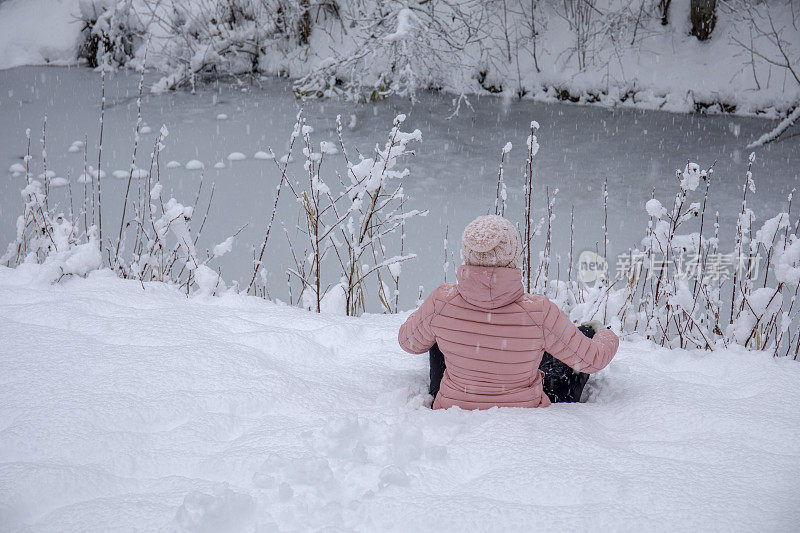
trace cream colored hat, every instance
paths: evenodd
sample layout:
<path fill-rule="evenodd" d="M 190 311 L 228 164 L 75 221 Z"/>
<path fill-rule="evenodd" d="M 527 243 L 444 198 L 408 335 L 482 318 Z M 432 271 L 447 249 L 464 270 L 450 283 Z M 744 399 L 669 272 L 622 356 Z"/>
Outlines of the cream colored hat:
<path fill-rule="evenodd" d="M 464 262 L 469 265 L 495 267 L 517 267 L 519 258 L 521 252 L 520 239 L 515 227 L 506 219 L 497 215 L 485 215 L 477 218 L 465 227 L 462 237 L 462 245 L 461 256 Z"/>

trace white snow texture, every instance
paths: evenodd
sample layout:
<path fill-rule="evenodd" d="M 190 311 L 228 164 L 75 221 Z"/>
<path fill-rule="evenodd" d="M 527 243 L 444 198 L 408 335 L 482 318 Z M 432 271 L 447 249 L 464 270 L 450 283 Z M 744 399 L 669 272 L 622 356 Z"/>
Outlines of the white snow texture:
<path fill-rule="evenodd" d="M 586 404 L 557 404 L 545 409 L 494 409 L 482 412 L 428 410 L 427 357 L 407 355 L 396 344 L 397 329 L 405 316 L 374 315 L 352 318 L 315 314 L 232 293 L 188 298 L 172 287 L 121 280 L 104 270 L 53 285 L 33 282 L 32 268 L 0 269 L 0 527 L 5 531 L 290 531 L 327 529 L 331 531 L 656 530 L 791 531 L 800 519 L 797 499 L 800 476 L 799 364 L 737 349 L 712 352 L 665 350 L 643 341 L 623 341 L 616 359 L 590 382 Z"/>
<path fill-rule="evenodd" d="M 702 43 L 689 34 L 689 2 L 672 2 L 667 26 L 662 26 L 655 2 L 633 3 L 606 0 L 589 4 L 592 15 L 571 20 L 579 8 L 572 2 L 536 2 L 535 23 L 538 47 L 531 50 L 529 2 L 511 2 L 505 10 L 495 6 L 485 11 L 489 19 L 470 22 L 485 33 L 453 56 L 430 54 L 431 50 L 448 50 L 447 42 L 418 11 L 403 6 L 406 2 L 367 3 L 340 1 L 336 11 L 343 15 L 355 10 L 365 16 L 381 17 L 384 34 L 377 43 L 359 41 L 357 30 L 340 32 L 338 16 L 314 17 L 309 48 L 303 53 L 268 44 L 259 59 L 260 73 L 301 77 L 317 69 L 329 76 L 335 62 L 330 49 L 343 58 L 374 46 L 386 51 L 403 50 L 402 54 L 369 53 L 367 63 L 355 67 L 346 61 L 339 74 L 371 88 L 380 82 L 379 72 L 420 84 L 442 86 L 454 94 L 485 94 L 481 85 L 512 88 L 525 87 L 528 97 L 538 101 L 556 101 L 558 91 L 566 89 L 583 103 L 599 97 L 601 105 L 693 112 L 696 104 L 709 106 L 705 112 L 722 113 L 723 105 L 735 104 L 737 114 L 752 115 L 764 111 L 773 119 L 793 110 L 786 127 L 800 116 L 796 107 L 798 87 L 786 70 L 776 67 L 785 61 L 767 36 L 746 34 L 753 28 L 740 20 L 746 11 L 737 3 L 718 2 L 716 25 L 711 39 Z M 181 60 L 172 63 L 166 59 L 196 33 L 203 34 L 201 18 L 228 9 L 229 1 L 179 2 L 93 0 L 98 6 L 114 6 L 146 25 L 154 39 L 143 39 L 135 55 L 142 57 L 144 46 L 150 45 L 149 61 L 165 75 L 152 89 L 163 90 L 185 77 L 185 68 L 200 69 L 205 65 L 227 75 L 250 71 L 252 60 L 236 43 L 259 35 L 249 23 L 238 22 L 228 35 L 188 47 Z M 0 3 L 0 69 L 23 65 L 75 64 L 81 39 L 80 0 L 6 0 Z M 791 0 L 769 2 L 784 48 L 795 62 L 798 38 Z M 439 13 L 445 28 L 460 29 L 461 23 L 447 24 L 447 19 L 462 20 L 446 7 L 452 3 L 466 20 L 476 16 L 477 7 L 501 3 L 465 1 L 444 3 Z M 581 27 L 589 57 L 582 66 L 576 49 L 577 27 Z M 185 7 L 172 14 L 170 5 L 186 6 L 196 19 L 191 24 L 178 22 Z M 765 28 L 765 2 L 747 2 Z M 265 11 L 254 7 L 258 27 L 273 24 Z M 485 82 L 477 83 L 475 73 L 491 64 Z M 176 37 L 166 30 L 173 23 L 187 33 Z M 756 147 L 776 136 L 773 131 L 750 145 Z M 755 54 L 747 53 L 748 36 L 754 40 Z M 217 120 L 229 119 L 228 113 L 218 113 Z M 457 45 L 464 36 L 450 35 Z M 275 2 L 255 3 L 273 6 Z"/>

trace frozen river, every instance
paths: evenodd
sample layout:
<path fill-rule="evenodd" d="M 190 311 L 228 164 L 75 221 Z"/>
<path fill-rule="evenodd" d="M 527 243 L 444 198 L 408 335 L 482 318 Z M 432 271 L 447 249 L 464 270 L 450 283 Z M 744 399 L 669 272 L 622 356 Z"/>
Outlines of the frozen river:
<path fill-rule="evenodd" d="M 690 159 L 705 167 L 717 160 L 711 190 L 711 210 L 720 209 L 723 237 L 732 235 L 747 161 L 746 143 L 774 125 L 768 120 L 727 116 L 700 116 L 502 100 L 494 97 L 471 98 L 472 110 L 462 105 L 460 114 L 452 119 L 452 96 L 425 93 L 415 103 L 394 97 L 380 103 L 309 102 L 303 108 L 308 121 L 315 129 L 313 141 L 334 140 L 336 114 L 353 127 L 345 129 L 345 144 L 366 154 L 378 143 L 384 144 L 393 117 L 400 112 L 409 115 L 404 130 L 420 128 L 424 141 L 415 146 L 416 155 L 403 161 L 412 173 L 405 184 L 409 207 L 431 210 L 427 218 L 417 219 L 407 227 L 408 247 L 420 256 L 403 269 L 401 307 L 412 307 L 419 284 L 429 290 L 442 281 L 443 237 L 449 223 L 451 251 L 458 257 L 460 231 L 470 219 L 494 209 L 497 168 L 501 149 L 508 140 L 514 144 L 505 166 L 509 195 L 508 218 L 521 219 L 522 169 L 530 120 L 538 120 L 540 150 L 536 162 L 535 208 L 539 217 L 544 212 L 544 187 L 558 188 L 553 249 L 567 261 L 570 207 L 575 206 L 576 251 L 593 248 L 602 238 L 602 181 L 609 178 L 610 257 L 640 242 L 647 219 L 644 204 L 654 190 L 662 202 L 674 196 L 674 170 Z M 146 167 L 155 137 L 162 123 L 171 131 L 162 158 L 162 177 L 166 191 L 188 205 L 195 196 L 201 172 L 163 166 L 166 161 L 199 159 L 205 164 L 206 184 L 216 183 L 214 202 L 200 244 L 203 249 L 221 241 L 245 224 L 232 252 L 219 260 L 224 279 L 247 281 L 252 270 L 252 246 L 261 242 L 279 175 L 273 162 L 252 159 L 254 152 L 272 147 L 279 156 L 283 154 L 299 105 L 287 80 L 266 79 L 247 86 L 224 82 L 203 87 L 194 94 L 183 92 L 145 96 L 142 117 L 153 133 L 144 134 L 136 165 Z M 89 159 L 96 161 L 100 86 L 98 74 L 85 68 L 26 67 L 0 71 L 0 227 L 2 246 L 13 238 L 15 219 L 21 211 L 19 191 L 25 178 L 5 171 L 25 155 L 25 128 L 33 130 L 36 172 L 41 172 L 40 135 L 43 115 L 47 115 L 48 168 L 71 181 L 77 203 L 83 194 L 75 179 L 83 172 L 83 152 L 68 152 L 73 142 L 89 134 Z M 117 231 L 126 180 L 111 177 L 114 170 L 129 168 L 136 113 L 137 74 L 122 72 L 107 76 L 103 169 L 109 176 L 103 183 L 104 224 Z M 760 218 L 777 212 L 800 177 L 800 138 L 793 137 L 758 150 L 754 169 L 757 191 L 750 204 Z M 286 246 L 281 230 L 273 234 L 267 255 L 273 296 L 285 297 Z M 297 221 L 297 207 L 285 196 L 280 218 L 290 227 Z M 302 159 L 296 149 L 292 172 L 302 177 Z M 345 167 L 340 154 L 327 163 L 328 169 Z M 248 159 L 230 162 L 225 157 L 232 152 L 243 152 Z M 55 194 L 66 205 L 66 187 Z M 337 282 L 332 271 L 324 282 Z M 212 168 L 222 160 L 226 168 Z"/>

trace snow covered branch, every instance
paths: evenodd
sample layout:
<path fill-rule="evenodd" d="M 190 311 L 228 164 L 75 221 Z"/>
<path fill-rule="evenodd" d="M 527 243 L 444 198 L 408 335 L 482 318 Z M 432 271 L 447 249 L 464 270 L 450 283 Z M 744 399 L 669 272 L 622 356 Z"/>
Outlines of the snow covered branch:
<path fill-rule="evenodd" d="M 395 170 L 399 158 L 412 153 L 407 148 L 409 143 L 422 139 L 419 130 L 409 133 L 400 130 L 406 115 L 397 115 L 384 148 L 376 147 L 373 157 L 360 157 L 358 164 L 351 161 L 343 140 L 341 119 L 337 116 L 338 149 L 326 141 L 320 142 L 318 151 L 311 139 L 313 128 L 301 120 L 299 132 L 303 139 L 307 185 L 303 186 L 298 178 L 286 178 L 291 185 L 290 189 L 301 208 L 302 222 L 294 233 L 305 241 L 306 251 L 302 256 L 295 253 L 298 243 L 287 233 L 295 266 L 289 273 L 302 283 L 296 301 L 302 301 L 304 307 L 320 312 L 326 310 L 352 315 L 360 314 L 365 308 L 366 281 L 374 275 L 379 299 L 386 311 L 397 311 L 398 294 L 401 263 L 415 256 L 404 251 L 404 238 L 400 234 L 399 255 L 387 256 L 387 239 L 405 226 L 407 219 L 425 214 L 417 210 L 402 212 L 403 196 L 402 182 L 409 174 L 408 170 Z M 323 177 L 322 167 L 326 155 L 336 154 L 341 149 L 347 168 L 347 179 L 340 179 L 338 186 Z M 331 264 L 337 265 L 338 277 L 332 285 L 323 283 L 323 276 Z M 394 299 L 383 278 L 390 278 L 395 286 Z"/>

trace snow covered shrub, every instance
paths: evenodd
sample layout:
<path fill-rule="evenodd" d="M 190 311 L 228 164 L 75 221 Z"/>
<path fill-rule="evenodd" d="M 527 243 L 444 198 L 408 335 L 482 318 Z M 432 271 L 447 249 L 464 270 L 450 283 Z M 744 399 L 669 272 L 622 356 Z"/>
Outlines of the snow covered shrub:
<path fill-rule="evenodd" d="M 133 0 L 81 0 L 79 4 L 80 18 L 84 25 L 82 31 L 83 37 L 78 52 L 78 57 L 87 60 L 89 66 L 94 68 L 105 62 L 115 66 L 124 66 L 133 58 L 137 48 L 143 41 L 142 37 L 146 32 L 144 25 L 133 7 Z"/>
<path fill-rule="evenodd" d="M 137 199 L 132 203 L 133 213 L 132 219 L 128 220 L 127 197 L 124 205 L 118 241 L 109 252 L 109 264 L 120 277 L 145 281 L 159 281 L 182 287 L 189 293 L 191 288 L 198 294 L 216 295 L 228 289 L 220 271 L 210 267 L 209 263 L 231 250 L 234 238 L 238 232 L 216 245 L 202 257 L 197 249 L 197 242 L 205 224 L 213 194 L 213 185 L 199 230 L 195 233 L 192 229 L 192 222 L 203 187 L 202 179 L 193 205 L 186 205 L 171 197 L 167 198 L 162 197 L 163 186 L 160 179 L 160 155 L 169 132 L 163 125 L 150 155 L 150 165 L 148 170 L 132 168 L 128 180 L 129 192 L 132 180 L 136 179 L 138 187 Z"/>
<path fill-rule="evenodd" d="M 667 17 L 669 2 L 608 0 L 446 0 L 427 1 L 378 0 L 81 0 L 81 16 L 86 25 L 81 53 L 92 64 L 141 65 L 146 54 L 148 66 L 157 68 L 164 76 L 151 87 L 157 93 L 227 76 L 250 78 L 263 74 L 292 77 L 297 98 L 342 97 L 371 102 L 393 94 L 414 98 L 419 90 L 443 90 L 459 95 L 456 106 L 464 95 L 489 93 L 538 99 L 702 113 L 732 112 L 750 114 L 763 112 L 791 118 L 753 145 L 771 141 L 795 123 L 800 113 L 797 109 L 798 13 L 789 0 L 760 1 L 734 0 L 719 5 L 720 25 L 713 41 L 718 65 L 737 64 L 735 68 L 715 68 L 712 83 L 689 74 L 680 58 L 696 55 L 697 40 L 689 35 L 689 10 L 673 4 L 672 18 Z M 671 57 L 660 68 L 653 67 L 651 57 Z M 730 77 L 736 84 L 718 81 Z"/>
<path fill-rule="evenodd" d="M 169 132 L 163 127 L 156 143 L 150 170 L 132 169 L 131 176 L 139 182 L 139 192 L 133 221 L 122 220 L 119 240 L 112 244 L 107 237 L 102 252 L 98 224 L 100 210 L 93 193 L 90 199 L 84 187 L 84 198 L 79 212 L 73 212 L 72 187 L 68 189 L 70 209 L 68 215 L 57 210 L 57 205 L 50 198 L 49 181 L 59 179 L 53 171 L 46 169 L 46 150 L 43 150 L 45 167 L 38 179 L 34 179 L 30 163 L 30 131 L 27 132 L 29 146 L 25 169 L 26 185 L 22 190 L 24 210 L 17 220 L 16 236 L 0 259 L 0 263 L 13 267 L 37 266 L 36 279 L 53 283 L 66 276 L 82 276 L 104 267 L 111 267 L 120 277 L 145 281 L 163 281 L 205 294 L 217 294 L 227 288 L 219 273 L 208 266 L 209 262 L 230 250 L 233 237 L 218 245 L 202 259 L 196 249 L 198 235 L 192 233 L 190 223 L 194 210 L 194 206 L 185 206 L 173 198 L 164 199 L 158 172 L 158 154 L 163 148 L 163 140 Z M 96 181 L 103 173 L 88 169 L 80 179 L 84 184 Z M 130 255 L 126 257 L 126 241 L 132 240 Z"/>
<path fill-rule="evenodd" d="M 56 211 L 56 206 L 51 204 L 48 199 L 51 180 L 59 179 L 52 170 L 47 169 L 46 147 L 44 143 L 45 136 L 43 132 L 43 172 L 35 179 L 31 163 L 32 157 L 30 152 L 31 132 L 26 130 L 27 152 L 25 158 L 25 186 L 21 192 L 24 206 L 23 213 L 17 219 L 15 239 L 9 244 L 5 253 L 0 259 L 0 263 L 12 267 L 40 265 L 36 278 L 48 282 L 57 281 L 63 277 L 72 275 L 83 276 L 100 267 L 102 262 L 96 227 L 91 226 L 80 229 L 80 217 L 73 214 L 70 187 L 70 213 L 66 214 Z"/>
<path fill-rule="evenodd" d="M 676 195 L 667 205 L 653 197 L 643 206 L 650 218 L 639 248 L 634 248 L 617 258 L 617 275 L 607 272 L 593 284 L 572 277 L 573 243 L 569 244 L 569 258 L 564 281 L 560 261 L 556 265 L 557 278 L 552 279 L 551 226 L 555 218 L 554 201 L 557 191 L 547 192 L 545 216 L 535 222 L 532 213 L 532 168 L 538 145 L 535 134 L 537 124 L 532 122 L 523 187 L 523 279 L 528 291 L 544 293 L 566 310 L 574 321 L 601 320 L 624 334 L 639 334 L 668 347 L 710 349 L 734 344 L 796 358 L 800 352 L 800 316 L 797 300 L 800 283 L 800 217 L 792 223 L 792 194 L 788 199 L 787 209 L 756 225 L 756 214 L 747 207 L 748 194 L 756 192 L 751 168 L 756 155 L 751 153 L 742 186 L 742 200 L 737 219 L 735 240 L 727 248 L 721 245 L 719 235 L 719 213 L 707 213 L 707 207 L 714 166 L 704 169 L 689 161 L 684 168 L 675 172 Z M 504 179 L 501 166 L 495 210 L 499 215 L 505 207 Z M 603 219 L 603 248 L 594 254 L 607 267 L 607 224 Z M 538 265 L 533 268 L 533 241 L 540 237 Z"/>
<path fill-rule="evenodd" d="M 409 218 L 426 214 L 417 210 L 404 211 L 403 181 L 409 174 L 408 169 L 396 170 L 398 159 L 412 153 L 407 147 L 413 141 L 422 140 L 420 131 L 404 132 L 399 129 L 406 117 L 401 114 L 396 117 L 384 147 L 376 146 L 373 157 L 359 156 L 359 162 L 352 162 L 343 142 L 341 118 L 337 117 L 338 148 L 327 141 L 319 142 L 319 149 L 311 140 L 312 129 L 300 115 L 291 136 L 288 153 L 278 165 L 281 179 L 261 252 L 256 261 L 252 280 L 248 289 L 259 293 L 256 281 L 259 275 L 264 283 L 266 273 L 261 263 L 274 219 L 280 193 L 284 186 L 289 189 L 300 207 L 301 221 L 291 233 L 284 227 L 295 267 L 288 270 L 289 279 L 290 303 L 301 303 L 306 309 L 356 315 L 365 310 L 368 282 L 374 282 L 378 299 L 386 312 L 398 312 L 401 263 L 415 257 L 404 250 L 404 225 Z M 301 179 L 286 176 L 292 148 L 298 138 L 302 141 L 307 175 Z M 346 163 L 345 178 L 338 172 L 326 180 L 321 170 L 328 155 L 336 154 L 341 149 Z M 327 285 L 322 275 L 331 269 L 339 272 Z M 299 285 L 299 292 L 293 297 L 292 281 Z M 399 243 L 391 244 L 391 238 L 399 232 Z M 390 255 L 388 246 L 396 249 L 396 254 Z M 265 286 L 260 293 L 267 295 Z"/>
<path fill-rule="evenodd" d="M 622 326 L 640 331 L 663 344 L 676 344 L 681 347 L 694 346 L 710 348 L 719 330 L 717 319 L 719 315 L 719 284 L 704 271 L 710 254 L 715 251 L 718 241 L 716 235 L 710 239 L 702 234 L 707 230 L 704 207 L 707 201 L 708 187 L 702 203 L 689 201 L 689 197 L 703 180 L 708 186 L 712 169 L 702 170 L 696 163 L 688 163 L 683 172 L 675 171 L 678 191 L 669 210 L 653 197 L 644 206 L 651 218 L 642 242 L 642 250 L 630 249 L 625 272 L 628 278 L 620 280 L 627 285 L 620 289 L 625 297 L 620 300 L 636 305 L 624 310 L 625 314 L 617 314 Z M 700 216 L 700 228 L 698 232 L 682 233 L 682 229 Z M 694 279 L 687 275 L 684 263 L 689 256 L 693 262 L 690 267 Z M 635 295 L 641 293 L 638 301 Z"/>
<path fill-rule="evenodd" d="M 219 271 L 211 268 L 208 264 L 231 250 L 235 234 L 216 246 L 202 258 L 196 247 L 199 236 L 205 224 L 214 186 L 199 231 L 192 232 L 191 221 L 202 190 L 202 180 L 193 206 L 184 205 L 173 198 L 163 198 L 160 177 L 160 154 L 169 131 L 162 126 L 150 155 L 149 168 L 136 168 L 136 156 L 140 138 L 142 93 L 144 70 L 139 80 L 138 115 L 134 135 L 134 144 L 119 230 L 116 242 L 108 236 L 107 222 L 104 238 L 101 196 L 101 182 L 106 174 L 101 170 L 104 97 L 101 104 L 100 138 L 97 170 L 89 166 L 85 141 L 80 144 L 84 149 L 84 171 L 77 181 L 83 184 L 83 201 L 77 213 L 73 211 L 72 187 L 69 181 L 47 168 L 46 130 L 47 120 L 45 116 L 41 140 L 42 173 L 35 180 L 31 162 L 31 131 L 26 131 L 27 149 L 24 161 L 25 186 L 22 191 L 24 205 L 23 214 L 18 217 L 15 239 L 8 246 L 0 262 L 8 266 L 27 268 L 35 272 L 37 279 L 54 282 L 71 275 L 84 276 L 92 271 L 107 267 L 121 278 L 165 282 L 199 294 L 218 294 L 227 288 Z M 51 185 L 57 182 L 68 185 L 69 214 L 59 211 L 58 204 L 51 199 Z M 133 182 L 138 189 L 135 199 L 129 199 Z M 134 213 L 129 216 L 129 204 Z M 105 71 L 100 72 L 103 81 Z"/>
<path fill-rule="evenodd" d="M 156 52 L 162 70 L 169 73 L 152 88 L 156 92 L 175 88 L 187 83 L 194 83 L 198 76 L 211 75 L 240 74 L 254 71 L 258 63 L 260 44 L 267 33 L 256 23 L 256 11 L 260 9 L 260 4 L 236 0 L 221 2 L 191 2 L 176 0 L 168 3 L 166 16 L 160 19 L 161 30 L 167 36 L 163 41 L 163 48 Z"/>
<path fill-rule="evenodd" d="M 281 57 L 307 43 L 311 29 L 310 8 L 308 0 L 205 0 L 200 2 L 189 0 L 165 0 L 157 3 L 146 2 L 155 14 L 153 32 L 156 37 L 153 63 L 166 75 L 154 85 L 153 90 L 158 92 L 194 84 L 199 80 L 230 75 L 245 75 L 265 71 L 263 64 L 269 51 L 277 51 Z M 328 13 L 327 2 L 315 3 L 317 16 Z"/>
<path fill-rule="evenodd" d="M 442 89 L 458 94 L 480 92 L 525 95 L 538 85 L 543 32 L 551 27 L 561 30 L 558 40 L 547 43 L 559 51 L 548 51 L 557 70 L 583 71 L 590 67 L 602 70 L 621 53 L 622 43 L 632 47 L 647 36 L 646 24 L 657 17 L 655 6 L 649 3 L 633 6 L 628 2 L 612 0 L 600 3 L 581 0 L 536 1 L 518 0 L 441 0 L 437 2 L 408 2 L 396 0 L 380 0 L 369 3 L 342 1 L 338 11 L 344 31 L 335 25 L 315 25 L 314 32 L 328 35 L 333 54 L 329 54 L 295 84 L 296 93 L 302 97 L 342 96 L 373 101 L 390 93 L 413 97 L 415 90 L 431 88 Z M 562 36 L 574 34 L 572 39 Z"/>
<path fill-rule="evenodd" d="M 794 304 L 798 286 L 793 274 L 800 258 L 790 247 L 797 238 L 797 226 L 790 225 L 791 195 L 788 202 L 789 208 L 769 219 L 753 234 L 755 215 L 747 206 L 747 194 L 756 192 L 752 172 L 748 168 L 742 187 L 742 201 L 737 220 L 735 241 L 730 253 L 720 253 L 717 212 L 711 236 L 706 208 L 713 168 L 702 170 L 696 163 L 688 163 L 684 170 L 676 173 L 679 190 L 669 210 L 653 198 L 645 205 L 652 222 L 642 243 L 642 250 L 631 250 L 631 256 L 639 260 L 629 271 L 628 285 L 623 289 L 624 301 L 628 303 L 626 321 L 620 327 L 642 332 L 664 345 L 712 349 L 716 346 L 733 343 L 756 349 L 766 349 L 778 354 L 797 350 L 797 341 L 789 326 L 797 327 L 798 314 Z M 706 186 L 701 202 L 688 200 L 702 181 Z M 699 219 L 699 228 L 695 231 L 681 231 L 683 227 Z M 755 158 L 751 153 L 750 166 Z"/>
<path fill-rule="evenodd" d="M 339 9 L 339 16 L 348 23 L 347 38 L 351 45 L 342 47 L 308 74 L 295 82 L 295 93 L 301 97 L 319 97 L 342 96 L 373 101 L 391 94 L 413 97 L 415 91 L 421 88 L 445 86 L 462 93 L 469 79 L 448 80 L 443 75 L 447 69 L 455 69 L 458 60 L 451 52 L 454 48 L 467 46 L 476 36 L 473 31 L 480 31 L 480 21 L 484 8 L 480 3 L 456 2 L 443 2 L 412 5 L 394 0 L 379 0 L 371 3 L 343 2 Z"/>

